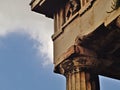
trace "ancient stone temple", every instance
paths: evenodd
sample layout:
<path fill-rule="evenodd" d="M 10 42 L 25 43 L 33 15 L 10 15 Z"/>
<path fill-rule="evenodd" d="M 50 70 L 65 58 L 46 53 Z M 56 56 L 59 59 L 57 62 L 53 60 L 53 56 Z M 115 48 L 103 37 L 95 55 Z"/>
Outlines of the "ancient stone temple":
<path fill-rule="evenodd" d="M 99 79 L 98 75 L 101 75 L 117 79 L 120 79 L 120 0 L 33 0 L 30 4 L 33 12 L 34 11 L 44 15 L 49 18 L 54 19 L 54 33 L 52 37 L 52 39 L 54 43 L 54 65 L 55 67 L 54 72 L 57 73 L 64 75 L 66 77 L 67 85 L 67 90 L 100 90 L 99 83 Z"/>

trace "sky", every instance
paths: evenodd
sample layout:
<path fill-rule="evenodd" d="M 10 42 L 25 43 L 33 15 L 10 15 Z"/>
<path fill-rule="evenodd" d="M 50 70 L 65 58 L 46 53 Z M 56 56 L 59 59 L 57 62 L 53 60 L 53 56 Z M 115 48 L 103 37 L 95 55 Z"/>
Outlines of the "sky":
<path fill-rule="evenodd" d="M 66 90 L 66 81 L 64 76 L 57 74 L 53 73 L 54 66 L 53 63 L 53 47 L 52 43 L 51 36 L 53 33 L 53 20 L 37 13 L 31 11 L 29 4 L 31 0 L 1 0 L 0 5 L 0 90 Z M 100 76 L 100 86 L 101 90 L 120 90 L 120 81 Z"/>

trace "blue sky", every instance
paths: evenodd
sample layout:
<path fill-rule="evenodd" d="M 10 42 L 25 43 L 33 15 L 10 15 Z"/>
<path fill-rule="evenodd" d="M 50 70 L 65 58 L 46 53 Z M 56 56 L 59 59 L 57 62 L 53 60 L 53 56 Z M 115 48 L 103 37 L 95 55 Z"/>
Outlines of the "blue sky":
<path fill-rule="evenodd" d="M 35 47 L 34 49 L 34 43 L 38 43 L 35 41 L 30 39 L 29 36 L 29 35 L 22 33 L 14 32 L 16 33 L 11 33 L 6 36 L 7 37 L 0 38 L 0 90 L 49 90 L 65 90 L 65 79 L 64 77 L 53 73 L 53 64 L 45 66 L 47 67 L 42 66 L 41 58 L 42 60 L 43 58 L 37 56 L 37 51 Z"/>
<path fill-rule="evenodd" d="M 53 56 L 51 36 L 53 33 L 53 20 L 49 19 L 42 15 L 35 13 L 30 10 L 30 8 L 29 4 L 31 0 L 2 0 L 0 3 L 0 90 L 66 90 L 66 86 L 65 88 L 66 82 L 64 76 L 53 73 Z M 120 81 L 103 77 L 100 77 L 101 90 L 120 90 Z"/>

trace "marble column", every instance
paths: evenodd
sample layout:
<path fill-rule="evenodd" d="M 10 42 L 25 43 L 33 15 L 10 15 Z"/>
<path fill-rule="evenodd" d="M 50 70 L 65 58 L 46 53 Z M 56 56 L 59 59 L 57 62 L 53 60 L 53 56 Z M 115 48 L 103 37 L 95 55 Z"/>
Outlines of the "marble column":
<path fill-rule="evenodd" d="M 98 75 L 93 75 L 88 72 L 85 72 L 84 71 L 80 72 L 70 73 L 66 76 L 67 82 L 66 86 L 67 84 L 67 90 L 99 90 L 99 80 Z"/>

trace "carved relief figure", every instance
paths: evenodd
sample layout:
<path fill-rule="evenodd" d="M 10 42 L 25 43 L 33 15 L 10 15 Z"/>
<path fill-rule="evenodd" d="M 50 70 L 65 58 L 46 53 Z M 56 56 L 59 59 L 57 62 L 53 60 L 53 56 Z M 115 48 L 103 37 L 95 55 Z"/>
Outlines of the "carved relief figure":
<path fill-rule="evenodd" d="M 68 19 L 80 9 L 80 0 L 70 0 L 67 5 L 67 11 L 66 9 L 67 13 L 66 11 L 66 16 Z"/>

